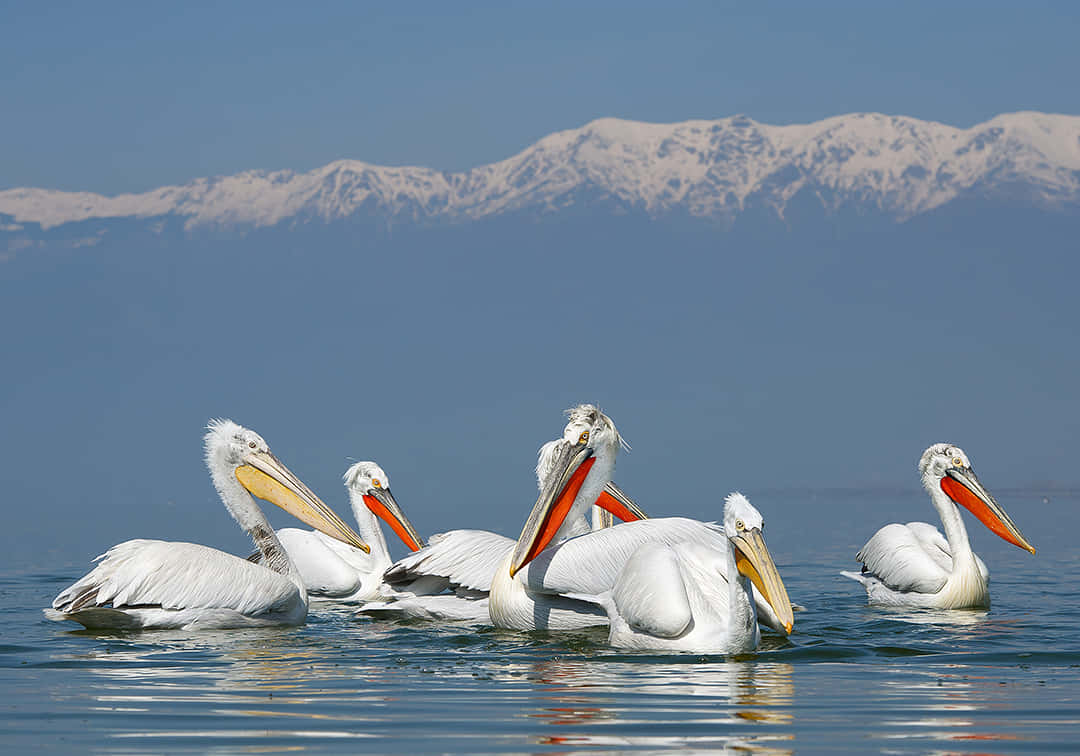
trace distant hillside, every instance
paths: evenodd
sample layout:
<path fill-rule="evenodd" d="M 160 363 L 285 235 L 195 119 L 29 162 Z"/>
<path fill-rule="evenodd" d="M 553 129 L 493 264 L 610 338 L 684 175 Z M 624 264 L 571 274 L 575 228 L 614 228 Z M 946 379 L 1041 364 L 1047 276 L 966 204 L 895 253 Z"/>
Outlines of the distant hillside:
<path fill-rule="evenodd" d="M 656 125 L 608 118 L 550 135 L 512 158 L 457 174 L 416 167 L 383 167 L 345 159 L 309 172 L 253 171 L 114 197 L 27 187 L 0 191 L 0 237 L 11 253 L 54 228 L 91 221 L 136 221 L 151 231 L 169 228 L 246 233 L 253 229 L 365 218 L 387 225 L 459 223 L 520 213 L 544 217 L 584 205 L 622 213 L 700 218 L 728 228 L 750 210 L 784 221 L 796 197 L 801 208 L 827 216 L 846 209 L 905 221 L 958 200 L 1002 202 L 1053 212 L 1080 208 L 1080 117 L 1027 112 L 1002 115 L 967 130 L 901 116 L 850 114 L 805 125 L 770 126 L 742 117 Z M 92 243 L 108 230 L 108 223 L 92 223 L 94 234 L 81 242 Z"/>

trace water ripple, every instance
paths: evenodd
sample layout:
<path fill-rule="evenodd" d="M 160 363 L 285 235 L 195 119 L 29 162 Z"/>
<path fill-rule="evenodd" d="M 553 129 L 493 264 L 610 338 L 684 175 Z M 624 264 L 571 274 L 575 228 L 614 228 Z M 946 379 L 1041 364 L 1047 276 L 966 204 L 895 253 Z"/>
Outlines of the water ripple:
<path fill-rule="evenodd" d="M 602 629 L 563 635 L 363 620 L 344 607 L 318 605 L 305 628 L 194 633 L 174 632 L 96 634 L 46 622 L 39 611 L 76 574 L 10 573 L 0 577 L 8 609 L 0 655 L 0 736 L 11 752 L 206 753 L 348 752 L 606 753 L 722 750 L 744 754 L 949 753 L 1080 752 L 1080 642 L 1074 630 L 1080 617 L 1080 600 L 1074 590 L 1080 566 L 1068 537 L 1041 546 L 1039 560 L 1003 547 L 983 552 L 994 576 L 992 609 L 972 612 L 886 611 L 868 608 L 858 586 L 837 575 L 852 555 L 807 544 L 784 562 L 782 544 L 776 554 L 792 596 L 805 605 L 790 639 L 766 632 L 759 653 L 736 657 L 620 652 L 607 647 Z"/>

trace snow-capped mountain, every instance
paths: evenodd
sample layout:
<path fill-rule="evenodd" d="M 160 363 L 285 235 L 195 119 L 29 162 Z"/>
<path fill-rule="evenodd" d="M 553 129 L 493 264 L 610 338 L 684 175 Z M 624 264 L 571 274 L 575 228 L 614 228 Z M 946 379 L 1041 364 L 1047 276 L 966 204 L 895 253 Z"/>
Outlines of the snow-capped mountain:
<path fill-rule="evenodd" d="M 555 212 L 585 196 L 658 217 L 671 212 L 730 221 L 749 205 L 770 208 L 781 217 L 794 195 L 810 192 L 828 213 L 844 205 L 877 209 L 901 222 L 963 196 L 988 197 L 1022 195 L 1025 202 L 1051 210 L 1080 205 L 1080 117 L 1027 112 L 1001 115 L 967 130 L 901 116 L 850 114 L 804 125 L 770 126 L 742 116 L 661 125 L 606 118 L 550 135 L 511 158 L 457 174 L 416 167 L 384 167 L 351 160 L 338 161 L 309 172 L 251 171 L 232 176 L 198 179 L 187 184 L 116 196 L 23 188 L 0 191 L 0 214 L 12 217 L 0 230 L 16 232 L 25 224 L 37 224 L 43 229 L 91 219 L 180 217 L 187 229 L 260 227 L 319 218 L 327 222 L 364 212 L 396 222 L 465 221 L 518 211 Z"/>

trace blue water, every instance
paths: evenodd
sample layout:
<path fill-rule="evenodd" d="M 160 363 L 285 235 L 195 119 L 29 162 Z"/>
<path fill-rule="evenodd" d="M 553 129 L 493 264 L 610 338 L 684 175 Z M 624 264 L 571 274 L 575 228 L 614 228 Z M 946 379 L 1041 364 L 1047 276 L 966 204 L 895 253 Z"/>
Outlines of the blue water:
<path fill-rule="evenodd" d="M 753 754 L 918 753 L 1080 753 L 1080 557 L 1075 546 L 1080 520 L 1080 494 L 997 490 L 997 497 L 1040 551 L 1034 557 L 999 540 L 968 518 L 976 548 L 992 570 L 990 611 L 904 612 L 868 609 L 860 586 L 837 575 L 877 524 L 934 516 L 920 494 L 782 493 L 751 495 L 768 520 L 767 538 L 793 600 L 805 606 L 789 639 L 767 633 L 759 653 L 737 658 L 620 653 L 606 647 L 603 630 L 560 635 L 368 620 L 343 607 L 316 604 L 306 626 L 294 629 L 188 633 L 95 634 L 44 620 L 39 609 L 81 573 L 105 544 L 87 545 L 86 563 L 42 573 L 14 566 L 0 574 L 0 596 L 6 609 L 0 646 L 0 745 L 6 752 L 107 753 L 457 752 L 522 753 L 712 751 Z"/>

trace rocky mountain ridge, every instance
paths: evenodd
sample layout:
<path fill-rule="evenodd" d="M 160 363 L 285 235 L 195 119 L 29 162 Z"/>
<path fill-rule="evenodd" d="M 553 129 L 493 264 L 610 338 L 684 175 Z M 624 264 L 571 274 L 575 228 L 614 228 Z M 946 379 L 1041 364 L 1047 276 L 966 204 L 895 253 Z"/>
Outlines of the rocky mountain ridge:
<path fill-rule="evenodd" d="M 1025 202 L 1054 211 L 1080 205 L 1080 117 L 1027 112 L 1002 115 L 967 129 L 905 117 L 866 113 L 839 116 L 804 125 L 770 126 L 743 116 L 667 124 L 653 124 L 607 118 L 547 136 L 511 158 L 456 174 L 419 167 L 386 167 L 344 159 L 308 172 L 252 170 L 231 176 L 197 179 L 187 184 L 110 197 L 92 193 L 23 188 L 0 191 L 0 231 L 16 233 L 26 224 L 37 224 L 43 230 L 89 219 L 179 217 L 186 229 L 266 227 L 288 222 L 332 221 L 365 212 L 392 222 L 461 222 L 523 211 L 548 214 L 575 204 L 583 194 L 623 209 L 660 217 L 671 212 L 731 222 L 749 205 L 769 208 L 782 218 L 793 196 L 810 191 L 827 213 L 847 205 L 878 210 L 901 222 L 961 197 L 1021 196 Z"/>

